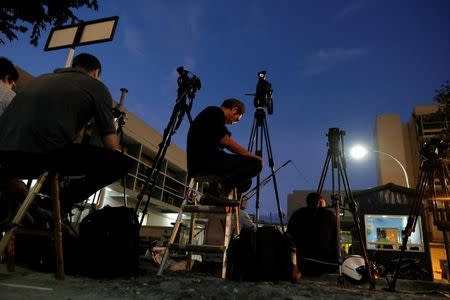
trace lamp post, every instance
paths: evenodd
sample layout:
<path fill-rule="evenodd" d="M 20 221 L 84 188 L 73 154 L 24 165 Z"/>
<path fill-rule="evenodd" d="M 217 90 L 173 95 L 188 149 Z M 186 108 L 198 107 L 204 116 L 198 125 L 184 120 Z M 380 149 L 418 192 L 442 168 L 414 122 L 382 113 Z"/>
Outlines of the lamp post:
<path fill-rule="evenodd" d="M 350 153 L 353 158 L 357 159 L 361 159 L 366 156 L 368 152 L 367 148 L 361 145 L 355 145 L 350 149 Z M 386 152 L 379 150 L 372 150 L 374 149 L 370 150 L 373 152 L 382 154 L 387 156 L 394 160 L 401 168 L 404 174 L 407 188 L 410 188 L 408 176 L 405 168 L 403 165 L 397 158 L 390 154 Z"/>

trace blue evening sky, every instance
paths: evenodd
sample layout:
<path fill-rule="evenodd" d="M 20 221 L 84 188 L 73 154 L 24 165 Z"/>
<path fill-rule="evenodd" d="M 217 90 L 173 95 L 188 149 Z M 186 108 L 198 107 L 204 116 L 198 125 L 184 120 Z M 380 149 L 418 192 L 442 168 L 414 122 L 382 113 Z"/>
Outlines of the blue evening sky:
<path fill-rule="evenodd" d="M 99 0 L 99 12 L 83 9 L 77 13 L 84 21 L 116 15 L 121 18 L 113 42 L 77 48 L 76 53 L 89 52 L 99 57 L 103 65 L 102 81 L 108 86 L 114 98 L 118 99 L 121 86 L 129 89 L 125 106 L 161 133 L 166 126 L 176 97 L 176 68 L 182 65 L 199 76 L 203 83 L 194 103 L 193 116 L 208 105 L 219 105 L 225 98 L 236 97 L 246 101 L 248 112 L 240 123 L 230 127 L 233 137 L 247 147 L 253 116 L 253 98 L 244 95 L 255 91 L 258 71 L 266 69 L 274 90 L 274 114 L 268 117 L 269 130 L 276 166 L 290 159 L 296 164 L 298 172 L 291 164 L 281 170 L 277 177 L 282 207 L 285 212 L 287 195 L 295 189 L 316 189 L 325 158 L 328 128 L 337 127 L 346 131 L 345 142 L 347 146 L 359 142 L 372 145 L 375 119 L 378 114 L 398 113 L 404 122 L 409 119 L 414 106 L 433 103 L 434 90 L 450 78 L 450 2 L 446 0 L 415 0 L 393 1 L 384 0 L 316 1 L 266 1 L 262 0 L 190 1 Z M 28 34 L 20 35 L 20 40 L 0 46 L 0 55 L 6 56 L 35 76 L 48 72 L 64 64 L 68 50 L 44 52 L 43 48 L 49 31 L 43 33 L 38 48 L 28 44 Z M 348 158 L 348 173 L 352 189 L 365 189 L 376 185 L 375 161 L 373 157 L 363 162 L 353 162 Z M 264 189 L 261 205 L 262 214 L 276 211 L 273 189 L 270 183 Z M 184 149 L 188 124 L 186 119 L 172 141 Z M 266 159 L 264 175 L 270 173 Z M 254 201 L 248 205 L 253 212 Z"/>

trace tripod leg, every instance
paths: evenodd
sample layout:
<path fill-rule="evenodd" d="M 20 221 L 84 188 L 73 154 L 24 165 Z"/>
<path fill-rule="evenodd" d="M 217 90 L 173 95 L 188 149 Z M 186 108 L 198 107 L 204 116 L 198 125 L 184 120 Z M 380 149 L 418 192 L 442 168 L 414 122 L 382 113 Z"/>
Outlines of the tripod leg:
<path fill-rule="evenodd" d="M 324 165 L 322 171 L 317 190 L 318 195 L 319 194 L 321 194 L 326 177 L 329 166 L 331 159 L 331 152 L 328 150 Z"/>
<path fill-rule="evenodd" d="M 278 213 L 280 221 L 280 223 L 283 233 L 285 232 L 284 224 L 283 223 L 283 219 L 280 202 L 277 183 L 274 168 L 274 162 L 273 157 L 270 140 L 267 123 L 266 118 L 264 118 L 263 121 L 263 128 L 264 134 L 266 141 L 266 145 L 268 156 L 269 165 L 271 170 L 273 181 L 274 190 L 277 204 Z"/>
<path fill-rule="evenodd" d="M 159 175 L 166 152 L 170 144 L 172 135 L 175 133 L 177 122 L 181 122 L 179 117 L 182 112 L 182 107 L 178 102 L 174 108 L 168 125 L 164 131 L 163 140 L 159 145 L 159 149 L 157 154 L 154 160 L 153 166 L 148 174 L 147 179 L 142 189 L 141 193 L 137 196 L 138 200 L 135 209 L 135 213 L 138 214 L 139 208 L 141 204 L 142 200 L 145 194 L 147 196 L 147 200 L 145 204 L 139 224 L 140 228 L 141 227 L 148 210 L 148 206 L 155 187 L 156 186 Z"/>
<path fill-rule="evenodd" d="M 341 177 L 341 173 L 338 167 L 338 197 L 336 197 L 334 205 L 335 205 L 336 221 L 336 247 L 338 270 L 338 274 L 337 285 L 342 288 L 345 287 L 344 283 L 345 283 L 342 271 L 343 255 L 342 256 L 341 240 L 340 211 Z M 333 195 L 335 194 L 334 185 L 334 180 L 333 178 L 333 183 L 332 194 Z M 334 177 L 334 171 L 333 173 L 333 177 Z"/>
<path fill-rule="evenodd" d="M 373 269 L 368 257 L 367 249 L 364 240 L 361 228 L 360 221 L 358 213 L 358 209 L 352 193 L 350 187 L 346 170 L 343 166 L 342 157 L 340 154 L 336 159 L 337 166 L 343 183 L 346 196 L 349 201 L 349 207 L 352 213 L 354 224 L 358 233 L 359 242 L 363 251 L 363 256 L 369 277 L 370 286 L 371 290 L 375 288 L 375 283 L 373 273 Z"/>
<path fill-rule="evenodd" d="M 249 152 L 253 152 L 253 148 L 255 141 L 257 124 L 256 119 L 256 117 L 253 121 L 252 127 L 249 140 L 248 149 Z"/>
<path fill-rule="evenodd" d="M 422 169 L 419 176 L 419 181 L 416 188 L 417 192 L 417 196 L 413 204 L 409 215 L 407 224 L 403 232 L 403 236 L 401 250 L 398 256 L 398 259 L 393 278 L 390 282 L 388 280 L 388 290 L 392 292 L 396 292 L 396 284 L 399 274 L 401 263 L 407 246 L 407 242 L 410 235 L 415 226 L 416 221 L 418 212 L 420 212 L 420 209 L 423 198 L 424 192 L 427 185 L 427 180 L 429 180 L 430 187 L 434 190 L 434 182 L 428 179 L 434 177 L 429 173 Z"/>
<path fill-rule="evenodd" d="M 255 135 L 255 155 L 262 157 L 262 152 L 263 134 L 262 129 L 259 125 L 258 126 L 259 122 L 256 122 Z M 257 190 L 256 190 L 255 211 L 255 219 L 258 220 L 260 219 L 259 213 L 260 205 L 260 184 L 261 178 L 259 172 L 256 177 L 256 184 Z"/>

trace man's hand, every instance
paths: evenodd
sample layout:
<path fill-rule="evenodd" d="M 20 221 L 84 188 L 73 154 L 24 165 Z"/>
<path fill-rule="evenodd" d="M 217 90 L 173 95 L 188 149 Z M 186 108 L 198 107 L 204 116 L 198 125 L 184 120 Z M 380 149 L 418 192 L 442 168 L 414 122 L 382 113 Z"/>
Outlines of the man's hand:
<path fill-rule="evenodd" d="M 256 155 L 252 156 L 259 161 L 262 167 L 264 165 L 264 161 L 263 161 L 262 157 Z"/>
<path fill-rule="evenodd" d="M 106 148 L 114 151 L 115 150 L 120 151 L 120 147 L 118 138 L 115 132 L 104 136 L 103 137 L 103 141 L 105 145 Z"/>
<path fill-rule="evenodd" d="M 260 162 L 261 166 L 263 166 L 263 161 L 261 157 L 253 154 L 246 149 L 241 146 L 229 136 L 225 135 L 221 140 L 220 143 L 229 150 L 234 153 L 237 154 L 249 157 L 256 159 Z"/>

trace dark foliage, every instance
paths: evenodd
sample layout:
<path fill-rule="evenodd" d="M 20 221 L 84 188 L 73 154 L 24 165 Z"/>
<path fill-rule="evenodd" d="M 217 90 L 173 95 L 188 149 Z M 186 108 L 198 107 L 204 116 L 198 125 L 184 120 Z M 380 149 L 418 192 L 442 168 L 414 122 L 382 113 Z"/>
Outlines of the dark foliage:
<path fill-rule="evenodd" d="M 435 101 L 441 104 L 448 105 L 450 105 L 450 84 L 448 80 L 445 84 L 441 85 L 441 88 L 438 90 L 436 90 L 436 94 L 434 98 Z"/>
<path fill-rule="evenodd" d="M 5 38 L 11 42 L 18 39 L 17 33 L 23 33 L 28 31 L 30 24 L 32 28 L 29 42 L 33 45 L 37 47 L 40 36 L 41 30 L 45 30 L 49 24 L 52 27 L 63 25 L 67 23 L 73 24 L 82 21 L 74 14 L 73 10 L 85 7 L 91 9 L 98 10 L 98 0 L 1 0 L 0 21 L 0 45 L 5 43 Z"/>
<path fill-rule="evenodd" d="M 441 85 L 440 89 L 435 90 L 436 93 L 433 99 L 436 102 L 440 105 L 440 109 L 439 110 L 435 115 L 434 117 L 437 118 L 441 119 L 442 122 L 447 122 L 450 118 L 450 85 L 449 81 L 446 81 L 445 84 Z M 441 136 L 442 139 L 446 141 L 450 141 L 450 128 L 446 128 L 446 129 L 442 131 Z"/>

